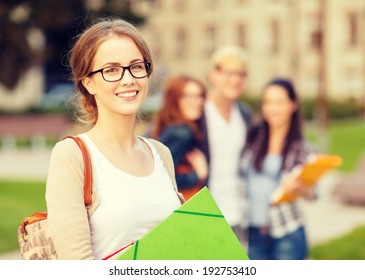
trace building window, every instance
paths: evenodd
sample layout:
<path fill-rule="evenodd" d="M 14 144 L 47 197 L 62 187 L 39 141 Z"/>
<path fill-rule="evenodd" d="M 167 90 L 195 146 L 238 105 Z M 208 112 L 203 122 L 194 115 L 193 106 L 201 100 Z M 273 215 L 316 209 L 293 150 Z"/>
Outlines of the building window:
<path fill-rule="evenodd" d="M 247 4 L 248 0 L 236 0 L 236 2 L 238 5 L 242 5 Z"/>
<path fill-rule="evenodd" d="M 174 5 L 176 7 L 174 7 L 176 11 L 180 13 L 185 11 L 187 7 L 187 3 L 186 0 L 175 0 Z"/>
<path fill-rule="evenodd" d="M 161 33 L 158 27 L 154 26 L 151 26 L 150 31 L 151 34 L 153 39 L 151 43 L 151 51 L 154 57 L 154 58 L 159 59 L 163 58 L 162 57 L 163 52 L 162 47 L 162 42 Z"/>
<path fill-rule="evenodd" d="M 237 33 L 237 45 L 241 47 L 246 48 L 247 46 L 246 37 L 246 26 L 243 24 L 238 24 L 236 29 Z"/>
<path fill-rule="evenodd" d="M 314 14 L 309 17 L 310 19 L 309 25 L 310 27 L 310 33 L 309 44 L 310 48 L 316 51 L 318 51 L 321 49 L 322 45 L 322 34 L 321 27 L 320 18 L 318 14 Z"/>
<path fill-rule="evenodd" d="M 187 33 L 185 29 L 181 27 L 177 29 L 176 36 L 176 54 L 177 58 L 182 58 L 186 57 L 187 45 Z"/>
<path fill-rule="evenodd" d="M 216 28 L 213 26 L 208 26 L 205 30 L 205 46 L 204 53 L 209 57 L 214 51 L 216 47 Z"/>
<path fill-rule="evenodd" d="M 352 12 L 347 15 L 348 34 L 349 34 L 348 42 L 349 46 L 353 47 L 357 46 L 358 42 L 358 21 L 357 14 L 354 12 Z"/>
<path fill-rule="evenodd" d="M 148 1 L 150 4 L 153 10 L 157 11 L 162 9 L 164 8 L 163 6 L 163 2 L 162 4 L 161 0 L 155 0 L 153 1 Z"/>
<path fill-rule="evenodd" d="M 206 7 L 211 10 L 215 9 L 217 5 L 217 0 L 206 0 Z"/>
<path fill-rule="evenodd" d="M 279 52 L 280 38 L 280 26 L 278 21 L 277 20 L 273 20 L 270 25 L 271 40 L 271 44 L 270 49 L 271 53 L 275 54 Z"/>
<path fill-rule="evenodd" d="M 317 29 L 318 30 L 313 30 L 311 34 L 311 40 L 310 44 L 312 49 L 316 50 L 320 50 L 322 43 L 322 34 L 321 30 Z"/>

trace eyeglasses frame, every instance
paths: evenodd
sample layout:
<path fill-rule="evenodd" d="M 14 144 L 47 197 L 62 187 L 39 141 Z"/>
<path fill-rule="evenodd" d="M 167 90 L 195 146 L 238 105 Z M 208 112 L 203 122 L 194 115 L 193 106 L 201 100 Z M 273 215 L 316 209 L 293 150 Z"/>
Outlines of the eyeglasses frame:
<path fill-rule="evenodd" d="M 217 71 L 218 71 L 226 76 L 226 77 L 230 78 L 234 76 L 238 76 L 240 79 L 244 79 L 247 78 L 248 74 L 246 70 L 242 71 L 242 73 L 237 72 L 233 71 L 234 72 L 228 71 L 224 69 L 219 65 L 216 65 L 215 67 Z"/>
<path fill-rule="evenodd" d="M 123 71 L 120 78 L 116 80 L 110 81 L 106 80 L 103 73 L 103 70 L 107 68 L 114 67 L 112 66 L 107 66 L 97 70 L 93 71 L 86 75 L 89 77 L 99 72 L 101 73 L 103 79 L 107 82 L 116 82 L 121 80 L 122 79 L 123 79 L 125 72 L 125 70 L 129 70 L 128 71 L 133 78 L 140 79 L 147 77 L 151 74 L 151 63 L 147 61 L 142 61 L 140 62 L 133 63 L 128 66 L 123 66 L 119 65 L 115 67 L 119 67 L 123 69 Z M 146 68 L 147 75 L 146 75 L 142 77 L 136 77 L 131 71 L 131 67 L 137 64 L 141 64 L 139 63 L 144 63 Z"/>

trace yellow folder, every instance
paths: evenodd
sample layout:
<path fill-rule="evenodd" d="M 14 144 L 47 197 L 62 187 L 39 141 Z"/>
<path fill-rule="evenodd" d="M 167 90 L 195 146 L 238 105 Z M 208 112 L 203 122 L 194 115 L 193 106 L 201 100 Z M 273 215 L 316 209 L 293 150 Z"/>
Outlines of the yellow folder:
<path fill-rule="evenodd" d="M 317 154 L 313 160 L 305 164 L 304 164 L 303 168 L 298 175 L 298 178 L 302 181 L 304 185 L 309 187 L 313 187 L 318 180 L 326 173 L 340 166 L 343 161 L 341 157 L 337 155 Z M 278 204 L 284 202 L 290 202 L 296 199 L 298 197 L 295 193 L 287 191 L 279 187 L 273 194 L 271 198 L 271 203 Z"/>

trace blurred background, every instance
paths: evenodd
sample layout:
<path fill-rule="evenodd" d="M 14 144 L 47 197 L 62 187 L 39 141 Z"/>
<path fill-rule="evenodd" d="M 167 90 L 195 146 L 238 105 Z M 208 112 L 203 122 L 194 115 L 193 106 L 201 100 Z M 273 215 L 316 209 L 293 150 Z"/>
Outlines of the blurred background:
<path fill-rule="evenodd" d="M 275 76 L 290 77 L 294 82 L 301 97 L 306 136 L 322 153 L 330 153 L 342 156 L 345 163 L 338 169 L 325 176 L 319 183 L 320 199 L 311 203 L 302 202 L 306 212 L 312 259 L 365 259 L 365 230 L 365 4 L 365 0 L 129 0 L 0 0 L 0 255 L 0 259 L 19 258 L 17 251 L 16 229 L 22 218 L 37 211 L 46 210 L 44 199 L 45 183 L 50 153 L 54 144 L 66 135 L 77 133 L 82 130 L 74 121 L 72 108 L 66 101 L 74 93 L 68 66 L 68 53 L 76 36 L 97 17 L 120 17 L 137 25 L 151 49 L 155 64 L 155 71 L 150 80 L 150 94 L 143 108 L 144 117 L 138 129 L 142 133 L 159 107 L 162 87 L 167 79 L 176 74 L 189 74 L 206 82 L 210 55 L 219 45 L 234 44 L 244 47 L 249 55 L 249 70 L 248 85 L 242 99 L 251 105 L 258 116 L 260 92 L 266 81 Z"/>

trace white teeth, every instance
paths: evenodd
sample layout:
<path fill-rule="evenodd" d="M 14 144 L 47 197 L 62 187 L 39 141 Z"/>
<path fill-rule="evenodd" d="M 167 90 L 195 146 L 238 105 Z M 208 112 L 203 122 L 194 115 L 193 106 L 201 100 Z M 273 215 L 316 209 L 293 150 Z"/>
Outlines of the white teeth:
<path fill-rule="evenodd" d="M 132 97 L 137 95 L 137 91 L 132 91 L 134 92 L 128 92 L 118 93 L 117 95 L 118 97 L 122 97 L 127 98 Z"/>

